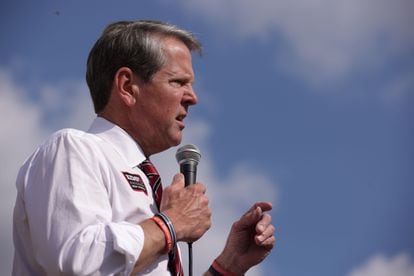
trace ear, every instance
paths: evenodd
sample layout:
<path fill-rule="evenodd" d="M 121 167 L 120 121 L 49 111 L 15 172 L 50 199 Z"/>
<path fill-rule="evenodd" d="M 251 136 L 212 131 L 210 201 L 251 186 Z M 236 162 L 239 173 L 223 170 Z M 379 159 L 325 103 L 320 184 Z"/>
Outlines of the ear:
<path fill-rule="evenodd" d="M 132 106 L 135 104 L 136 100 L 137 93 L 139 92 L 139 87 L 136 81 L 136 77 L 131 69 L 127 67 L 122 67 L 117 70 L 114 79 L 114 84 L 116 88 L 116 92 L 118 93 L 119 97 L 124 104 L 128 106 Z"/>

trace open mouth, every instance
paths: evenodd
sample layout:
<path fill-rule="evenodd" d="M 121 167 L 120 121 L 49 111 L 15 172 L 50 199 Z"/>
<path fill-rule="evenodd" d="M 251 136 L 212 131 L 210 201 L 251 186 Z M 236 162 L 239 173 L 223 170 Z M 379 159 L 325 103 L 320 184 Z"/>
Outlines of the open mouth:
<path fill-rule="evenodd" d="M 184 120 L 186 116 L 185 114 L 181 115 L 180 115 L 176 117 L 176 121 L 179 123 L 181 131 L 185 127 Z"/>

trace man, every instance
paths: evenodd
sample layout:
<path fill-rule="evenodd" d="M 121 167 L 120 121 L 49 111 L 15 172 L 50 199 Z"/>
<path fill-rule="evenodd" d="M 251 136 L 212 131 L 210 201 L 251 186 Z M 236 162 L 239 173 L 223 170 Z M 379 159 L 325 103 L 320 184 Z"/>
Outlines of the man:
<path fill-rule="evenodd" d="M 97 117 L 87 132 L 70 129 L 61 130 L 54 134 L 29 157 L 19 172 L 16 185 L 18 190 L 14 214 L 14 233 L 15 255 L 13 269 L 13 275 L 182 275 L 179 250 L 176 245 L 176 241 L 195 242 L 209 229 L 211 222 L 205 185 L 198 183 L 185 188 L 182 174 L 175 175 L 170 186 L 162 190 L 159 177 L 149 160 L 150 156 L 180 144 L 189 106 L 197 104 L 197 98 L 192 86 L 194 79 L 191 57 L 191 51 L 201 51 L 200 43 L 188 32 L 164 23 L 152 21 L 115 22 L 108 26 L 90 52 L 87 65 L 87 80 Z M 269 215 L 264 213 L 272 208 L 269 202 L 258 202 L 234 224 L 224 249 L 205 275 L 242 275 L 251 267 L 262 261 L 275 245 L 274 229 Z"/>

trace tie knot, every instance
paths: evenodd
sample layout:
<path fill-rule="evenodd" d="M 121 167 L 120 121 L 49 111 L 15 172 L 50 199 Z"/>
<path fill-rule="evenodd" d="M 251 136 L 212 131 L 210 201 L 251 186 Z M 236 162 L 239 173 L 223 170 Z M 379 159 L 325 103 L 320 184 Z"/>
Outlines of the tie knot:
<path fill-rule="evenodd" d="M 148 159 L 145 159 L 140 165 L 139 163 L 139 167 L 150 179 L 150 176 L 159 176 L 159 174 L 152 162 Z"/>

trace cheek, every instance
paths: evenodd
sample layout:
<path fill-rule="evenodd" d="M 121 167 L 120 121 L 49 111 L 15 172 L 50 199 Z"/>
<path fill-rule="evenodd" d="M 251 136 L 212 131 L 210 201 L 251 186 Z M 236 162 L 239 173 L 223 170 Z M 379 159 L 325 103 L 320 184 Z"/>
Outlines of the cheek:
<path fill-rule="evenodd" d="M 177 116 L 177 109 L 171 106 L 165 105 L 161 106 L 158 106 L 154 112 L 154 117 L 156 117 L 158 122 L 158 124 L 166 126 L 172 124 Z"/>
<path fill-rule="evenodd" d="M 175 98 L 168 98 L 170 99 L 165 99 L 165 101 L 161 107 L 160 105 L 160 112 L 165 114 L 167 116 L 171 116 L 175 117 L 178 116 L 181 106 L 181 102 L 179 99 Z"/>
<path fill-rule="evenodd" d="M 181 95 L 182 94 L 175 91 L 165 91 L 165 93 L 163 93 L 164 97 L 158 97 L 158 99 L 153 103 L 155 103 L 152 108 L 157 109 L 153 111 L 158 114 L 160 118 L 158 119 L 170 120 L 175 119 L 179 114 L 182 107 L 181 106 L 181 99 L 182 99 Z"/>

